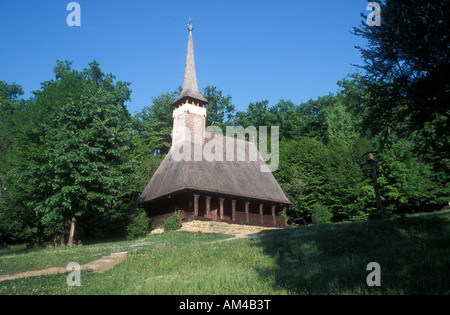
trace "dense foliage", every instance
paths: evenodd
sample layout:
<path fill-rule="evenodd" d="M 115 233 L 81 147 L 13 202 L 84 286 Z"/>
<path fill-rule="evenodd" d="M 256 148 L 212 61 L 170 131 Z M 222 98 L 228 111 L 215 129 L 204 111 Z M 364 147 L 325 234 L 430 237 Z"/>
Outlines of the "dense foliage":
<path fill-rule="evenodd" d="M 3 115 L 2 128 L 6 135 L 8 149 L 2 157 L 2 166 L 6 168 L 2 173 L 3 190 L 0 214 L 6 218 L 2 222 L 2 242 L 26 241 L 41 241 L 47 236 L 57 234 L 66 235 L 68 223 L 79 221 L 82 228 L 77 234 L 99 237 L 121 229 L 122 222 L 127 220 L 128 214 L 124 212 L 129 203 L 127 191 L 134 174 L 135 164 L 130 154 L 131 142 L 134 132 L 131 126 L 131 117 L 124 105 L 131 93 L 128 87 L 129 83 L 119 81 L 115 83 L 113 75 L 103 75 L 97 62 L 92 62 L 87 69 L 81 72 L 71 69 L 71 63 L 58 61 L 55 71 L 55 79 L 43 83 L 40 90 L 34 92 L 34 98 L 20 102 L 15 101 L 16 94 L 9 93 L 9 115 Z M 4 84 L 6 92 L 13 90 L 15 86 Z"/>
<path fill-rule="evenodd" d="M 232 98 L 214 86 L 206 86 L 202 92 L 209 103 L 207 125 L 219 126 L 224 131 L 226 126 L 279 126 L 280 135 L 279 166 L 274 175 L 293 204 L 288 213 L 289 222 L 299 216 L 314 215 L 318 222 L 333 222 L 363 220 L 376 212 L 374 188 L 369 164 L 363 164 L 370 151 L 376 160 L 375 168 L 384 212 L 389 213 L 439 209 L 450 201 L 449 166 L 449 98 L 450 84 L 448 78 L 449 61 L 448 22 L 444 14 L 449 11 L 449 2 L 431 2 L 419 0 L 382 1 L 382 27 L 369 27 L 364 16 L 362 26 L 354 29 L 354 34 L 368 40 L 368 46 L 360 49 L 365 62 L 362 73 L 351 74 L 339 81 L 337 92 L 298 104 L 284 99 L 273 105 L 266 100 L 251 102 L 244 111 L 236 111 Z M 172 103 L 179 94 L 180 88 L 153 98 L 151 104 L 132 117 L 124 106 L 131 96 L 130 83 L 115 80 L 112 74 L 105 75 L 95 60 L 83 72 L 72 69 L 71 63 L 58 61 L 54 79 L 42 83 L 41 88 L 29 99 L 20 98 L 24 91 L 19 84 L 0 81 L 0 245 L 21 242 L 40 242 L 56 235 L 66 240 L 72 219 L 76 221 L 75 238 L 96 238 L 128 235 L 132 237 L 145 234 L 146 220 L 135 202 L 171 146 L 172 118 Z"/>
<path fill-rule="evenodd" d="M 177 230 L 181 228 L 182 227 L 182 223 L 181 218 L 177 213 L 174 213 L 174 214 L 164 221 L 164 223 L 163 228 L 165 232 Z"/>

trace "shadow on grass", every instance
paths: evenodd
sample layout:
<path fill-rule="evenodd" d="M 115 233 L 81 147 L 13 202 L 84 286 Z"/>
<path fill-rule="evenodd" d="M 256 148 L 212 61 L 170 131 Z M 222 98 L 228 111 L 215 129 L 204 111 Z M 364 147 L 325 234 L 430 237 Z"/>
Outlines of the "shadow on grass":
<path fill-rule="evenodd" d="M 450 213 L 438 213 L 427 215 L 387 220 L 376 220 L 358 223 L 332 224 L 317 225 L 263 233 L 254 242 L 254 246 L 261 246 L 265 253 L 275 258 L 277 263 L 275 268 L 259 270 L 261 277 L 273 279 L 274 285 L 292 294 L 450 294 Z M 369 262 L 376 262 L 380 265 L 381 286 L 368 286 L 366 280 L 372 270 L 366 270 Z"/>

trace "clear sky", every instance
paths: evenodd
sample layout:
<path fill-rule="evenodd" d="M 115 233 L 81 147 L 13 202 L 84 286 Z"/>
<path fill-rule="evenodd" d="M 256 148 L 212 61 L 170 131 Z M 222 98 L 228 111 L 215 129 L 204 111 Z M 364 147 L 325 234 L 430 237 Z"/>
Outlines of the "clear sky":
<path fill-rule="evenodd" d="M 352 64 L 362 64 L 360 53 L 354 46 L 366 44 L 363 40 L 351 34 L 352 28 L 362 23 L 361 13 L 368 14 L 366 0 L 173 0 L 78 0 L 81 10 L 81 26 L 68 27 L 66 19 L 70 12 L 65 9 L 70 0 L 0 0 L 0 81 L 15 82 L 23 87 L 27 99 L 31 91 L 40 89 L 40 83 L 54 78 L 53 70 L 57 59 L 73 61 L 73 68 L 79 70 L 85 69 L 92 60 L 98 60 L 104 73 L 113 73 L 119 80 L 131 82 L 132 100 L 127 106 L 130 112 L 134 113 L 151 104 L 151 99 L 165 92 L 173 91 L 182 84 L 188 35 L 187 24 L 192 16 L 194 29 L 193 36 L 197 78 L 200 91 L 207 85 L 214 85 L 225 94 L 230 94 L 237 110 L 245 110 L 249 103 L 268 99 L 270 107 L 282 99 L 290 100 L 296 104 L 338 91 L 337 81 L 357 70 Z"/>

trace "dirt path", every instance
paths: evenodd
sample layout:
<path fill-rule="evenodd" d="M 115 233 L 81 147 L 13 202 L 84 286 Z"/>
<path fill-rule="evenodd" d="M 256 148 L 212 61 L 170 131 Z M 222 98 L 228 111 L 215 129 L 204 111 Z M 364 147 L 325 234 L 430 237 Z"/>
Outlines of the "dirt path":
<path fill-rule="evenodd" d="M 102 273 L 112 268 L 117 264 L 121 262 L 126 259 L 127 252 L 122 252 L 118 253 L 113 253 L 108 256 L 105 256 L 100 259 L 94 261 L 80 266 L 81 270 L 89 269 L 97 273 Z M 10 275 L 0 275 L 0 281 L 12 280 L 27 277 L 47 275 L 70 272 L 66 267 L 53 267 L 48 269 L 40 270 L 23 272 Z"/>
<path fill-rule="evenodd" d="M 221 233 L 235 236 L 229 238 L 212 242 L 221 242 L 244 238 L 256 235 L 260 232 L 268 230 L 275 230 L 278 228 L 267 228 L 255 226 L 249 226 L 232 224 L 221 222 L 195 221 L 184 224 L 181 230 L 193 232 Z M 85 269 L 89 269 L 97 273 L 102 273 L 112 268 L 117 264 L 126 259 L 127 252 L 121 252 L 119 253 L 114 253 L 92 262 L 80 266 L 82 270 Z M 0 281 L 12 280 L 27 277 L 47 275 L 70 272 L 66 267 L 54 267 L 42 270 L 30 271 L 8 275 L 0 275 Z M 157 233 L 163 233 L 162 228 L 161 231 L 154 231 Z"/>
<path fill-rule="evenodd" d="M 239 239 L 246 238 L 257 235 L 257 234 L 261 232 L 244 232 L 242 233 L 237 233 L 231 234 L 231 235 L 235 236 L 233 237 L 221 240 L 213 241 L 214 242 L 221 242 L 234 240 Z"/>

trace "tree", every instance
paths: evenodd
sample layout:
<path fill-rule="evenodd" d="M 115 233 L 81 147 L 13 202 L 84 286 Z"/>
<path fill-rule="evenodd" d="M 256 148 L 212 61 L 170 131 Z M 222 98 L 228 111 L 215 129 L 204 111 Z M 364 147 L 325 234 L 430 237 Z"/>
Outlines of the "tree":
<path fill-rule="evenodd" d="M 368 39 L 368 48 L 357 47 L 360 51 L 365 62 L 363 67 L 370 76 L 385 82 L 389 82 L 393 79 L 401 81 L 405 84 L 415 83 L 417 79 L 428 77 L 435 71 L 448 64 L 449 50 L 449 40 L 448 36 L 449 22 L 446 16 L 450 8 L 450 4 L 445 1 L 405 0 L 400 1 L 384 0 L 380 2 L 382 19 L 380 27 L 369 26 L 366 22 L 367 17 L 362 14 L 363 20 L 360 28 L 354 28 L 353 34 Z"/>
<path fill-rule="evenodd" d="M 433 163 L 436 170 L 448 167 L 449 128 L 448 127 L 450 95 L 450 83 L 448 75 L 450 71 L 450 40 L 448 34 L 450 27 L 447 15 L 450 10 L 450 3 L 446 1 L 404 0 L 400 1 L 384 0 L 381 4 L 381 27 L 372 27 L 367 25 L 364 19 L 360 28 L 354 28 L 354 34 L 368 40 L 367 48 L 358 47 L 364 60 L 363 68 L 366 72 L 365 78 L 370 96 L 366 103 L 368 114 L 365 119 L 365 124 L 377 133 L 394 131 L 405 138 L 416 132 L 421 134 L 427 145 L 417 146 L 424 154 L 432 149 L 432 156 L 429 161 Z M 435 139 L 440 139 L 439 144 L 435 144 Z"/>
<path fill-rule="evenodd" d="M 377 163 L 381 161 L 380 160 L 376 160 L 373 155 L 373 152 L 369 152 L 371 151 L 365 153 L 362 157 L 360 162 L 361 166 L 368 165 L 369 165 L 372 179 L 373 181 L 374 191 L 376 199 L 377 214 L 381 214 L 384 210 L 379 192 L 378 175 L 377 177 L 376 167 Z"/>
<path fill-rule="evenodd" d="M 24 241 L 29 237 L 30 230 L 27 226 L 33 225 L 33 213 L 27 209 L 23 201 L 25 193 L 21 193 L 19 187 L 21 183 L 16 183 L 17 175 L 21 167 L 18 160 L 18 152 L 17 152 L 19 137 L 17 132 L 24 122 L 22 113 L 27 101 L 18 98 L 24 94 L 21 86 L 15 83 L 10 84 L 0 80 L 0 246 L 7 244 Z"/>
<path fill-rule="evenodd" d="M 14 135 L 15 120 L 22 104 L 18 99 L 18 97 L 24 94 L 21 86 L 15 83 L 9 84 L 3 81 L 0 81 L 0 186 L 3 178 L 4 180 L 7 174 L 10 170 L 11 167 L 9 159 L 11 158 L 10 152 L 14 142 L 15 134 Z M 0 195 L 1 197 L 1 190 Z"/>
<path fill-rule="evenodd" d="M 300 137 L 301 124 L 300 119 L 299 107 L 290 101 L 284 100 L 280 100 L 277 104 L 269 109 L 271 116 L 271 125 L 275 126 L 279 126 L 280 136 L 281 139 L 292 139 Z"/>
<path fill-rule="evenodd" d="M 370 179 L 360 170 L 359 159 L 363 153 L 372 148 L 372 144 L 366 139 L 358 137 L 350 144 L 342 139 L 333 137 L 325 142 L 318 138 L 304 137 L 290 140 L 286 139 L 280 142 L 280 165 L 274 175 L 289 199 L 293 203 L 289 213 L 290 217 L 317 215 L 321 222 L 333 222 L 361 220 L 367 218 L 369 214 L 375 210 L 375 196 Z"/>
<path fill-rule="evenodd" d="M 325 138 L 326 125 L 325 118 L 325 113 L 324 109 L 329 106 L 333 100 L 333 96 L 331 94 L 323 97 L 320 97 L 316 100 L 308 100 L 307 102 L 300 104 L 299 108 L 300 130 L 300 135 L 303 137 L 309 137 L 324 140 Z"/>
<path fill-rule="evenodd" d="M 262 100 L 264 101 L 250 103 L 246 111 L 240 111 L 236 113 L 235 118 L 233 124 L 236 126 L 242 126 L 244 127 L 253 126 L 257 128 L 261 126 L 266 126 L 270 127 L 273 120 L 272 113 L 269 111 L 268 100 Z"/>
<path fill-rule="evenodd" d="M 217 89 L 215 86 L 211 86 L 207 85 L 204 89 L 202 94 L 208 102 L 206 106 L 207 114 L 206 126 L 216 125 L 222 127 L 233 118 L 233 114 L 235 110 L 235 106 L 231 102 L 232 97 L 230 95 L 224 96 L 222 95 L 222 91 Z"/>
<path fill-rule="evenodd" d="M 325 109 L 325 113 L 324 124 L 326 125 L 325 138 L 328 142 L 329 141 L 334 138 L 337 138 L 350 144 L 355 140 L 358 135 L 356 132 L 351 113 L 348 110 L 344 99 L 336 97 L 330 106 Z"/>
<path fill-rule="evenodd" d="M 37 95 L 37 103 L 42 96 L 47 100 L 58 102 L 59 108 L 55 111 L 53 125 L 45 125 L 44 151 L 41 163 L 37 163 L 30 167 L 26 178 L 36 191 L 35 199 L 29 204 L 35 209 L 41 223 L 48 226 L 54 226 L 59 223 L 71 219 L 71 231 L 68 244 L 72 243 L 76 220 L 85 216 L 113 211 L 122 192 L 131 178 L 132 162 L 129 158 L 129 147 L 132 136 L 131 122 L 123 104 L 129 94 L 127 83 L 119 82 L 114 85 L 112 75 L 104 76 L 99 69 L 98 63 L 92 62 L 89 69 L 80 72 L 66 68 L 57 72 L 57 80 L 43 85 L 43 89 Z M 59 86 L 67 86 L 66 90 L 58 90 Z M 68 84 L 75 79 L 76 85 Z M 55 94 L 47 92 L 54 89 Z M 62 97 L 57 97 L 60 92 Z"/>
<path fill-rule="evenodd" d="M 447 200 L 446 196 L 443 192 L 443 188 L 435 179 L 435 175 L 431 165 L 420 160 L 413 152 L 414 142 L 404 139 L 398 139 L 395 137 L 392 147 L 384 152 L 378 168 L 381 196 L 383 199 L 383 205 L 386 205 L 387 210 L 394 212 L 405 212 L 415 210 L 425 210 L 428 208 L 440 209 L 441 206 L 446 204 Z"/>
<path fill-rule="evenodd" d="M 134 127 L 138 132 L 138 134 L 135 142 L 140 150 L 144 150 L 139 155 L 143 157 L 150 154 L 165 154 L 169 152 L 172 142 L 172 135 L 173 121 L 172 117 L 173 113 L 173 108 L 172 104 L 175 100 L 179 93 L 179 90 L 171 92 L 163 93 L 157 97 L 152 98 L 152 105 L 144 107 L 140 112 L 136 114 L 134 122 Z M 137 143 L 142 142 L 141 145 Z"/>

